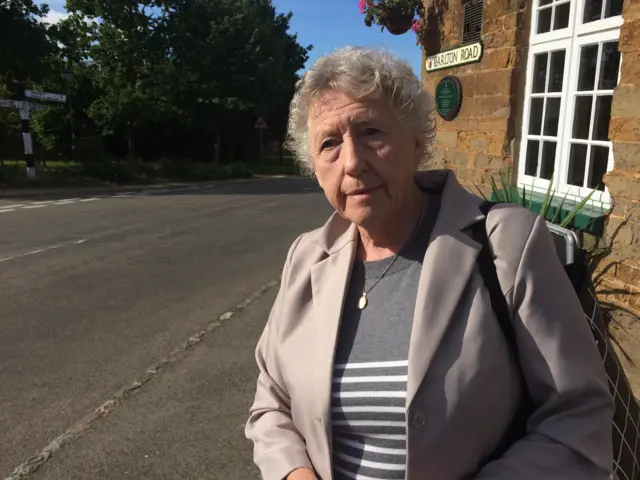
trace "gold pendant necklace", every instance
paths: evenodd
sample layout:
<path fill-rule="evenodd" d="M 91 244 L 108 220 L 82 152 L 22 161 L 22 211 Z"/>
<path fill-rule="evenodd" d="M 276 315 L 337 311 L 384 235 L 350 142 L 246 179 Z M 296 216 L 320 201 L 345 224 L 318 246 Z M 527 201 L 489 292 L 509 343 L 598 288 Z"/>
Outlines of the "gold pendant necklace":
<path fill-rule="evenodd" d="M 380 277 L 378 277 L 371 287 L 367 290 L 368 289 L 363 289 L 363 293 L 358 302 L 358 307 L 360 310 L 364 310 L 368 304 L 367 294 L 376 286 L 378 282 L 382 280 L 399 257 L 399 253 L 397 253 L 389 264 L 385 269 Z"/>
<path fill-rule="evenodd" d="M 381 281 L 391 268 L 399 257 L 399 253 L 397 253 L 389 264 L 385 269 L 380 277 L 379 276 L 369 289 L 363 288 L 363 292 L 361 296 L 358 301 L 358 309 L 363 310 L 367 307 L 368 303 L 367 294 L 376 286 L 379 281 Z M 419 217 L 417 222 L 408 240 L 411 241 L 416 233 L 421 222 L 424 212 L 424 200 L 421 205 L 421 209 Z"/>
<path fill-rule="evenodd" d="M 366 308 L 368 302 L 367 299 L 367 295 L 366 291 L 363 291 L 363 293 L 358 302 L 358 307 L 361 311 L 362 310 L 365 308 Z"/>

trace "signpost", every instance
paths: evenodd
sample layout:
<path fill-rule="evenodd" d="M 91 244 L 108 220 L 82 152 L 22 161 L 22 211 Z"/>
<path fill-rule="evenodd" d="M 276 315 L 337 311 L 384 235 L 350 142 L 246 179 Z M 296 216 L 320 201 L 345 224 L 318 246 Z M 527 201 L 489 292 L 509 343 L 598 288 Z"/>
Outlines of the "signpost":
<path fill-rule="evenodd" d="M 46 105 L 30 102 L 28 102 L 29 108 L 31 110 L 39 111 L 43 110 L 47 107 Z"/>
<path fill-rule="evenodd" d="M 19 102 L 12 100 L 0 99 L 0 107 L 9 108 L 19 108 L 18 104 Z"/>
<path fill-rule="evenodd" d="M 260 160 L 261 164 L 264 163 L 263 150 L 263 130 L 267 129 L 268 128 L 266 123 L 263 118 L 264 117 L 258 117 L 258 118 L 255 125 L 254 124 L 254 128 L 259 130 L 260 146 Z"/>
<path fill-rule="evenodd" d="M 29 90 L 25 90 L 25 97 L 37 100 L 46 101 L 51 101 L 61 103 L 65 103 L 67 99 L 66 95 L 57 93 L 44 92 Z"/>
<path fill-rule="evenodd" d="M 46 105 L 30 102 L 23 100 L 18 101 L 14 100 L 0 99 L 0 107 L 18 109 L 20 114 L 21 123 L 26 161 L 27 176 L 33 180 L 35 177 L 35 166 L 33 158 L 33 145 L 30 130 L 30 110 L 41 110 L 47 107 Z M 56 93 L 25 90 L 24 97 L 32 99 L 62 103 L 66 102 L 67 98 L 66 95 Z"/>

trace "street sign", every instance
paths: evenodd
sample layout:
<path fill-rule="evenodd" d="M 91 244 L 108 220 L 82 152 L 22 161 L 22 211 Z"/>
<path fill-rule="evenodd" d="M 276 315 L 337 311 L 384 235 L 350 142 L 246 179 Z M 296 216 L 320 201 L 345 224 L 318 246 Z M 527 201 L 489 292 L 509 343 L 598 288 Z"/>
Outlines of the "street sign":
<path fill-rule="evenodd" d="M 30 111 L 28 102 L 22 101 L 23 102 L 18 102 L 19 104 L 19 111 L 21 120 L 29 120 L 30 115 Z"/>
<path fill-rule="evenodd" d="M 40 100 L 45 100 L 63 103 L 66 102 L 66 95 L 56 93 L 44 92 L 29 90 L 25 90 L 25 97 Z"/>
<path fill-rule="evenodd" d="M 254 126 L 255 129 L 259 129 L 261 130 L 269 128 L 267 126 L 267 125 L 264 120 L 263 117 L 258 117 L 256 124 Z"/>
<path fill-rule="evenodd" d="M 31 102 L 28 102 L 29 108 L 31 110 L 36 110 L 36 111 L 40 110 L 44 110 L 47 106 L 48 105 L 39 104 Z"/>
<path fill-rule="evenodd" d="M 0 99 L 0 107 L 9 108 L 19 108 L 19 102 L 12 100 Z"/>

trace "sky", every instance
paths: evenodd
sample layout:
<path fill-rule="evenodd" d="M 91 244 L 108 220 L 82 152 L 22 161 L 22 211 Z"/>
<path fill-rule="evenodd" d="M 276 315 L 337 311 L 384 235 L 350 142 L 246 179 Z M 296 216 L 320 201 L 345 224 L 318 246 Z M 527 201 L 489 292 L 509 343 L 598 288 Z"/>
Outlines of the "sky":
<path fill-rule="evenodd" d="M 369 28 L 364 25 L 364 19 L 358 9 L 358 0 L 272 0 L 277 10 L 283 13 L 290 11 L 294 14 L 291 23 L 291 33 L 298 33 L 298 42 L 303 45 L 313 45 L 314 49 L 310 53 L 310 63 L 322 55 L 330 52 L 337 48 L 348 45 L 384 48 L 406 59 L 412 66 L 417 76 L 421 77 L 421 49 L 416 43 L 415 35 L 410 31 L 403 35 L 397 36 L 391 35 L 387 31 L 381 32 L 379 27 L 375 26 Z M 64 0 L 49 0 L 44 2 L 39 1 L 35 3 L 48 3 L 50 11 L 46 21 L 55 22 L 65 17 Z"/>

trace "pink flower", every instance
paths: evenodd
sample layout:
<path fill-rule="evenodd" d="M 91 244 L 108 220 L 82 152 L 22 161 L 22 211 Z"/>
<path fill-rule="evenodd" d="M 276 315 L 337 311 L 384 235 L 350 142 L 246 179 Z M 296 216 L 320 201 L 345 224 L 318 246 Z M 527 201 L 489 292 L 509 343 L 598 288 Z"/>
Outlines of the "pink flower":
<path fill-rule="evenodd" d="M 420 32 L 421 24 L 420 20 L 418 19 L 414 19 L 411 27 L 412 31 L 417 34 Z"/>
<path fill-rule="evenodd" d="M 366 8 L 367 4 L 367 0 L 359 0 L 359 5 L 360 13 L 363 14 L 365 13 Z"/>

